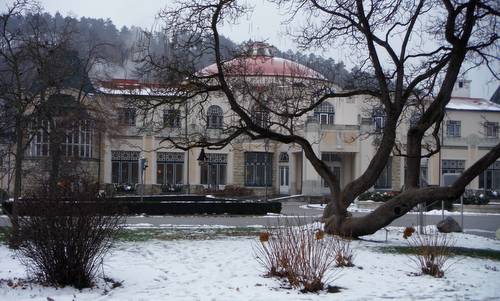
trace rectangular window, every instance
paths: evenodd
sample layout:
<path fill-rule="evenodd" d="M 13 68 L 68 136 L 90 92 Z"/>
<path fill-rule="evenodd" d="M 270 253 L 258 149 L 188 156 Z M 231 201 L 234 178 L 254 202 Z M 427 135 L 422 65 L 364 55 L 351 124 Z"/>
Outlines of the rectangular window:
<path fill-rule="evenodd" d="M 112 179 L 113 183 L 122 184 L 137 184 L 139 177 L 138 164 L 139 156 L 140 152 L 128 151 L 112 151 Z"/>
<path fill-rule="evenodd" d="M 227 176 L 227 154 L 213 153 L 206 153 L 207 159 L 206 164 L 200 166 L 200 174 L 201 184 L 208 185 L 225 185 Z"/>
<path fill-rule="evenodd" d="M 335 116 L 333 113 L 320 113 L 315 115 L 318 116 L 319 114 L 319 120 L 320 124 L 324 125 L 329 124 L 333 125 L 334 124 L 334 120 Z"/>
<path fill-rule="evenodd" d="M 92 147 L 93 127 L 91 121 L 85 120 L 78 122 L 74 125 L 73 129 L 66 134 L 66 138 L 63 147 L 65 151 L 65 155 L 69 157 L 84 158 L 92 158 Z"/>
<path fill-rule="evenodd" d="M 500 190 L 500 161 L 497 161 L 493 163 L 493 164 L 489 166 L 487 170 L 480 174 L 479 179 L 479 188 L 481 189 L 492 190 Z"/>
<path fill-rule="evenodd" d="M 376 182 L 374 186 L 375 189 L 390 189 L 392 186 L 392 158 L 389 158 L 385 167 Z"/>
<path fill-rule="evenodd" d="M 76 121 L 72 126 L 63 125 L 58 127 L 56 124 L 57 131 L 64 132 L 64 139 L 60 145 L 64 156 L 78 158 L 92 158 L 93 125 L 91 121 L 87 120 Z M 50 137 L 51 131 L 49 121 L 43 121 L 41 122 L 34 123 L 30 126 L 32 138 L 30 146 L 27 151 L 27 156 L 40 157 L 46 157 L 50 155 Z"/>
<path fill-rule="evenodd" d="M 252 118 L 254 123 L 258 126 L 264 128 L 266 128 L 270 126 L 270 119 L 269 112 L 264 110 L 256 110 L 252 112 Z"/>
<path fill-rule="evenodd" d="M 484 123 L 485 131 L 485 136 L 488 138 L 498 138 L 498 134 L 499 124 L 498 122 L 486 122 Z"/>
<path fill-rule="evenodd" d="M 173 109 L 169 110 L 165 110 L 164 113 L 163 117 L 164 127 L 176 128 L 180 128 L 181 124 L 180 120 L 181 116 L 180 110 L 176 110 Z"/>
<path fill-rule="evenodd" d="M 446 124 L 446 135 L 449 137 L 460 137 L 461 135 L 461 121 L 453 120 L 448 120 Z"/>
<path fill-rule="evenodd" d="M 184 157 L 184 153 L 170 152 L 157 152 L 157 184 L 172 186 L 177 186 L 183 184 L 183 175 Z"/>
<path fill-rule="evenodd" d="M 385 117 L 383 116 L 375 116 L 374 118 L 375 128 L 375 132 L 378 133 L 382 133 L 383 130 L 385 126 Z"/>
<path fill-rule="evenodd" d="M 442 174 L 458 173 L 462 173 L 464 171 L 465 165 L 465 160 L 442 160 Z"/>
<path fill-rule="evenodd" d="M 122 125 L 135 126 L 136 124 L 136 109 L 132 108 L 120 108 L 119 111 L 119 123 Z"/>
<path fill-rule="evenodd" d="M 338 155 L 332 152 L 322 152 L 321 155 L 321 159 L 330 169 L 337 178 L 340 184 L 341 180 L 341 157 Z M 323 186 L 324 187 L 328 187 L 327 183 L 322 178 Z"/>
<path fill-rule="evenodd" d="M 245 186 L 272 186 L 272 167 L 273 162 L 272 153 L 260 152 L 245 152 Z"/>

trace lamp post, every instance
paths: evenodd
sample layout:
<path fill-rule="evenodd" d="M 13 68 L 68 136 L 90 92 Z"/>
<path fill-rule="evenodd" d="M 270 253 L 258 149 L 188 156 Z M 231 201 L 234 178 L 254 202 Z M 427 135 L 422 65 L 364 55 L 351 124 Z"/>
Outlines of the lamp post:
<path fill-rule="evenodd" d="M 141 157 L 139 160 L 139 167 L 141 175 L 141 182 L 142 186 L 141 195 L 141 202 L 143 202 L 143 198 L 145 189 L 144 180 L 144 173 L 147 167 L 148 167 L 148 163 L 147 158 Z"/>
<path fill-rule="evenodd" d="M 202 148 L 198 157 L 197 160 L 200 167 L 206 166 L 208 167 L 208 158 L 205 153 L 204 148 Z M 207 169 L 207 184 L 209 184 L 208 178 L 209 174 L 208 168 Z"/>

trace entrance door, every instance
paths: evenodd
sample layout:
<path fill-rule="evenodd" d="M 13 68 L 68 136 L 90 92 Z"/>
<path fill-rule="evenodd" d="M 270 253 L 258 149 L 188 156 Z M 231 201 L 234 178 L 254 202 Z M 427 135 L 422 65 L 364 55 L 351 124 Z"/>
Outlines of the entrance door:
<path fill-rule="evenodd" d="M 281 166 L 279 167 L 280 173 L 279 171 L 280 177 L 280 194 L 288 194 L 289 192 L 289 166 Z"/>

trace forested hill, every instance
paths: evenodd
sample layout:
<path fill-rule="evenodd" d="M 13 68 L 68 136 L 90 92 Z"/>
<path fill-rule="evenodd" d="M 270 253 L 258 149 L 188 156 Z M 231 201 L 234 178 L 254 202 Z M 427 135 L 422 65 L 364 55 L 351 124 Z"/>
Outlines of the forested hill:
<path fill-rule="evenodd" d="M 70 17 L 65 17 L 58 13 L 51 15 L 46 13 L 41 16 L 52 30 L 61 30 L 69 24 L 76 29 L 78 38 L 72 40 L 75 50 L 87 49 L 92 45 L 102 44 L 106 46 L 100 48 L 102 61 L 93 70 L 92 77 L 115 78 L 137 78 L 136 68 L 140 66 L 139 61 L 138 49 L 145 45 L 145 37 L 148 37 L 148 45 L 153 53 L 160 54 L 168 52 L 176 53 L 176 43 L 183 37 L 171 38 L 166 38 L 160 33 L 144 34 L 141 28 L 135 26 L 118 28 L 110 20 L 82 17 L 78 19 Z M 342 62 L 338 62 L 331 58 L 327 58 L 317 55 L 278 49 L 275 55 L 296 61 L 316 70 L 333 82 L 345 88 L 349 88 L 355 84 L 352 76 L 353 72 L 347 70 Z M 193 68 L 200 69 L 214 62 L 211 53 L 202 53 L 203 45 L 195 47 L 190 55 L 194 58 Z M 224 57 L 229 58 L 237 52 L 238 45 L 226 37 L 221 37 L 221 43 Z M 32 15 L 18 16 L 14 26 L 20 27 L 27 26 Z M 186 56 L 182 53 L 177 55 Z"/>

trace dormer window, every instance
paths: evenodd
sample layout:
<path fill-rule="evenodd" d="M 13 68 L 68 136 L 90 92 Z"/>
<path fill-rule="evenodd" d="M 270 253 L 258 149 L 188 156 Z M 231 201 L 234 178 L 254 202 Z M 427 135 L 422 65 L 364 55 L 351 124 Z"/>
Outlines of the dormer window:
<path fill-rule="evenodd" d="M 333 105 L 328 102 L 324 102 L 314 109 L 314 114 L 319 123 L 323 125 L 326 124 L 334 124 L 335 116 L 335 110 Z"/>
<path fill-rule="evenodd" d="M 463 88 L 464 82 L 463 81 L 459 81 L 458 84 L 459 88 Z"/>

